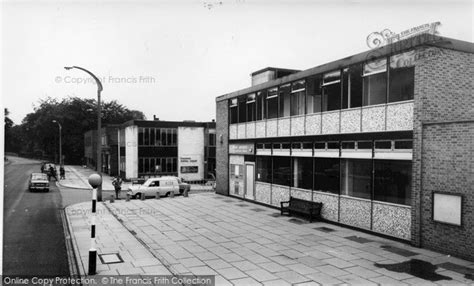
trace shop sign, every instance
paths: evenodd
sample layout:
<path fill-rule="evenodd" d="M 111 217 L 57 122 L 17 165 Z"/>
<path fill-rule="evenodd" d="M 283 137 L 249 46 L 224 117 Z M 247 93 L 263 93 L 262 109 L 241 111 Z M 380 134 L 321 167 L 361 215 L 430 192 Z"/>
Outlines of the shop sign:
<path fill-rule="evenodd" d="M 229 147 L 229 154 L 248 155 L 253 155 L 254 153 L 254 145 L 252 144 L 230 144 Z"/>

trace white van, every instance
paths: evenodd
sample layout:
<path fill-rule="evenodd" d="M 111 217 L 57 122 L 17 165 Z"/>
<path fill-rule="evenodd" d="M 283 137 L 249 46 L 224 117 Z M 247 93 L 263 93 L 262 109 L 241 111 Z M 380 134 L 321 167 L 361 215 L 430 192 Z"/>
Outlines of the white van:
<path fill-rule="evenodd" d="M 180 193 L 179 182 L 177 177 L 169 176 L 165 176 L 163 177 L 151 178 L 146 181 L 141 185 L 133 185 L 129 187 L 128 192 L 134 198 L 140 198 L 142 193 L 147 197 L 155 197 L 157 192 L 162 196 L 169 196 L 171 193 L 178 194 Z"/>

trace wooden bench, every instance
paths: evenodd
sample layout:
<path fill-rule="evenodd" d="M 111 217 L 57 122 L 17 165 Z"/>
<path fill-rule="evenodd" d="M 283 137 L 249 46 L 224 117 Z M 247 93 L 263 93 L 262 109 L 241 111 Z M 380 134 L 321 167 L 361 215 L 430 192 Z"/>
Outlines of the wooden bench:
<path fill-rule="evenodd" d="M 290 197 L 290 200 L 281 202 L 281 215 L 284 215 L 286 213 L 291 216 L 292 213 L 308 215 L 311 223 L 314 218 L 321 219 L 320 215 L 323 203 L 319 202 L 315 202 L 299 199 L 294 197 Z"/>

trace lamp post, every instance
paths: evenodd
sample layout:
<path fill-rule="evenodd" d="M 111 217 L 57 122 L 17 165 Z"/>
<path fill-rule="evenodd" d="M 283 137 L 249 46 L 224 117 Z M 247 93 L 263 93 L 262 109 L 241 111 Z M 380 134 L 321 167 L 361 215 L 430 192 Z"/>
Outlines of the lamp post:
<path fill-rule="evenodd" d="M 103 87 L 101 81 L 91 72 L 84 68 L 77 66 L 73 66 L 69 67 L 63 67 L 67 70 L 76 69 L 82 70 L 91 76 L 96 82 L 97 86 L 97 93 L 98 99 L 97 116 L 98 120 L 97 121 L 97 162 L 96 169 L 100 176 L 101 172 L 102 162 L 101 153 L 101 125 L 101 94 Z M 97 188 L 97 201 L 102 201 L 102 187 L 100 184 Z"/>
<path fill-rule="evenodd" d="M 62 158 L 62 140 L 61 136 L 62 138 L 61 132 L 62 134 L 62 128 L 61 124 L 57 121 L 56 120 L 52 120 L 53 123 L 57 123 L 59 128 L 59 165 L 61 166 L 63 165 Z"/>

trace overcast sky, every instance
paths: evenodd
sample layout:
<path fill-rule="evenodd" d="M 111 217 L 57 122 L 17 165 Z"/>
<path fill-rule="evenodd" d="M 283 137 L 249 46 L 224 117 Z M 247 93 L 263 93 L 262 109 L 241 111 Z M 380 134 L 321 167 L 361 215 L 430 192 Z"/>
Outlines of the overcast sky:
<path fill-rule="evenodd" d="M 104 90 L 102 94 L 104 100 L 116 100 L 129 108 L 142 111 L 149 120 L 155 115 L 163 120 L 190 120 L 207 121 L 215 118 L 215 97 L 250 86 L 250 73 L 268 66 L 303 70 L 367 50 L 366 37 L 373 32 L 388 29 L 396 33 L 427 23 L 440 22 L 439 35 L 473 42 L 473 9 L 471 1 L 458 2 L 402 1 L 379 4 L 374 1 L 271 1 L 240 0 L 194 1 L 30 1 L 20 2 L 6 1 L 2 8 L 2 77 L 2 105 L 10 110 L 10 116 L 17 125 L 42 100 L 48 96 L 60 99 L 69 96 L 96 98 L 96 86 L 84 72 L 77 70 L 66 71 L 63 67 L 69 65 L 81 66 L 93 72 L 102 79 Z"/>

